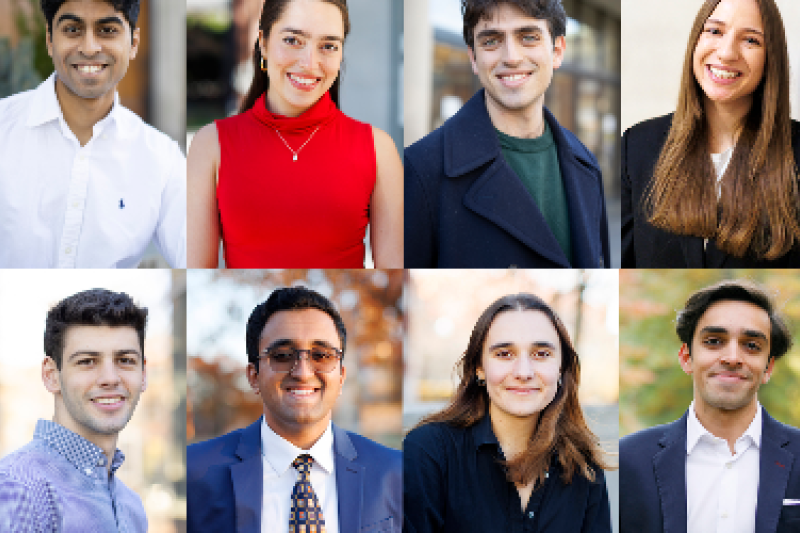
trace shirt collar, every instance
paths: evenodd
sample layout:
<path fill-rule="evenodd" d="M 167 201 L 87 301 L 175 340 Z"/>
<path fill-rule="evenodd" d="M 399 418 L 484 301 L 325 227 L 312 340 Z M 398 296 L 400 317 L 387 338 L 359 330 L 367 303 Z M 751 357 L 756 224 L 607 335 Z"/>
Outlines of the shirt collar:
<path fill-rule="evenodd" d="M 301 449 L 274 432 L 270 426 L 262 419 L 261 435 L 262 439 L 262 453 L 266 461 L 279 476 L 285 473 L 287 469 L 291 468 L 292 462 L 300 455 L 305 454 L 310 455 L 319 466 L 329 474 L 333 472 L 334 460 L 332 427 L 330 421 L 324 432 L 312 447 L 308 450 Z"/>
<path fill-rule="evenodd" d="M 106 463 L 106 458 L 101 448 L 79 435 L 59 424 L 48 420 L 38 419 L 33 439 L 39 439 L 45 442 L 49 447 L 63 456 L 74 466 L 84 474 L 93 475 L 95 468 L 100 466 L 105 467 Z M 124 453 L 117 449 L 112 460 L 111 470 L 112 474 L 121 466 L 125 459 Z"/>
<path fill-rule="evenodd" d="M 720 439 L 711 433 L 702 425 L 697 417 L 693 402 L 690 404 L 687 422 L 687 454 L 691 454 L 701 438 L 705 436 L 714 439 Z M 759 402 L 757 400 L 756 405 L 756 415 L 743 434 L 737 440 L 737 444 L 744 439 L 749 439 L 759 449 L 761 444 L 762 424 L 762 410 Z"/>
<path fill-rule="evenodd" d="M 499 450 L 499 443 L 493 431 L 489 414 L 487 412 L 473 427 L 473 437 L 476 450 L 484 446 L 494 446 Z"/>
<path fill-rule="evenodd" d="M 42 83 L 34 90 L 34 95 L 31 101 L 28 114 L 27 126 L 33 128 L 52 121 L 59 121 L 62 127 L 66 127 L 61 108 L 56 95 L 55 85 L 56 73 L 54 72 Z M 115 90 L 114 97 L 114 101 L 110 113 L 95 125 L 95 134 L 98 130 L 96 129 L 107 122 L 112 122 L 118 120 L 120 104 L 119 101 L 119 95 Z"/>

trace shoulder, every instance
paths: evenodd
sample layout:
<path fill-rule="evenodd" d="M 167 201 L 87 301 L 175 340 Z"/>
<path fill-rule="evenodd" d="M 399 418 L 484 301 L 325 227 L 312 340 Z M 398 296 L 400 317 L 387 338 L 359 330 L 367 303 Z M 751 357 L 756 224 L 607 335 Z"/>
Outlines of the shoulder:
<path fill-rule="evenodd" d="M 137 115 L 120 104 L 118 111 L 117 119 L 119 123 L 119 134 L 122 139 L 132 142 L 134 147 L 143 151 L 143 155 L 159 158 L 159 163 L 166 166 L 170 163 L 185 163 L 185 157 L 177 142 L 172 139 L 167 135 L 148 124 Z"/>
<path fill-rule="evenodd" d="M 344 431 L 355 449 L 359 459 L 367 458 L 377 465 L 382 465 L 386 469 L 400 469 L 402 462 L 402 453 L 398 450 L 385 446 L 359 434 L 347 431 Z"/>
<path fill-rule="evenodd" d="M 672 124 L 673 113 L 665 115 L 640 122 L 630 127 L 624 132 L 623 137 L 627 138 L 630 142 L 651 143 L 655 142 L 660 144 L 666 137 Z"/>
<path fill-rule="evenodd" d="M 573 132 L 561 126 L 555 117 L 545 107 L 544 115 L 550 126 L 554 137 L 557 143 L 560 140 L 566 141 L 569 147 L 577 157 L 589 163 L 595 167 L 599 167 L 595 156 L 579 139 Z"/>
<path fill-rule="evenodd" d="M 48 472 L 53 468 L 54 459 L 52 450 L 39 441 L 34 440 L 23 447 L 9 454 L 0 461 L 0 487 L 5 487 L 17 485 L 32 489 L 50 484 Z"/>
<path fill-rule="evenodd" d="M 116 479 L 117 500 L 127 507 L 127 511 L 135 517 L 137 523 L 146 523 L 147 521 L 145 510 L 141 499 L 139 495 L 123 483 L 118 476 Z"/>
<path fill-rule="evenodd" d="M 204 159 L 219 153 L 219 140 L 217 124 L 213 122 L 204 126 L 193 136 L 189 149 L 190 157 L 194 158 L 199 157 Z"/>
<path fill-rule="evenodd" d="M 30 99 L 35 93 L 36 88 L 31 90 L 22 92 L 0 99 L 0 124 L 12 124 L 24 120 L 28 107 L 28 103 Z"/>
<path fill-rule="evenodd" d="M 448 119 L 445 123 L 413 143 L 404 150 L 404 157 L 416 165 L 425 165 L 437 160 L 441 161 L 443 156 L 442 152 L 444 144 L 444 132 L 449 126 L 452 119 Z"/>
<path fill-rule="evenodd" d="M 404 440 L 404 449 L 412 449 L 421 450 L 432 455 L 437 455 L 442 454 L 446 456 L 457 448 L 462 446 L 469 432 L 469 428 L 462 428 L 453 426 L 443 422 L 432 422 L 417 427 L 411 430 L 406 436 Z"/>
<path fill-rule="evenodd" d="M 194 467 L 203 467 L 215 464 L 222 464 L 234 462 L 239 462 L 235 455 L 237 447 L 244 433 L 249 428 L 240 428 L 221 436 L 204 441 L 191 444 L 187 446 L 187 465 L 190 470 Z"/>
<path fill-rule="evenodd" d="M 685 424 L 685 417 L 670 423 L 655 426 L 638 431 L 621 438 L 619 442 L 620 452 L 620 457 L 635 456 L 642 453 L 646 453 L 658 444 L 666 436 L 678 429 L 681 423 Z"/>
<path fill-rule="evenodd" d="M 782 441 L 778 444 L 785 445 L 795 453 L 800 453 L 800 429 L 783 423 L 772 417 L 762 405 L 763 412 L 762 431 L 762 435 L 767 438 Z"/>

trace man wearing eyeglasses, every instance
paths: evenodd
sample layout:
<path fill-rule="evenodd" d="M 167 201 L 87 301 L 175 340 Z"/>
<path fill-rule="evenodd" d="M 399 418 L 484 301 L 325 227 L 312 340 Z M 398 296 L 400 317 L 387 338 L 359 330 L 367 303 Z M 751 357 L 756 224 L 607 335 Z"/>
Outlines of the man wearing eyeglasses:
<path fill-rule="evenodd" d="M 340 394 L 346 375 L 343 363 L 346 329 L 340 316 L 330 301 L 320 294 L 302 287 L 277 289 L 252 312 L 247 325 L 246 342 L 248 358 L 247 378 L 254 391 L 262 397 L 265 416 L 251 425 L 218 438 L 188 446 L 187 455 L 187 508 L 189 532 L 250 532 L 287 531 L 294 533 L 400 532 L 402 517 L 402 453 L 332 425 L 331 412 Z"/>

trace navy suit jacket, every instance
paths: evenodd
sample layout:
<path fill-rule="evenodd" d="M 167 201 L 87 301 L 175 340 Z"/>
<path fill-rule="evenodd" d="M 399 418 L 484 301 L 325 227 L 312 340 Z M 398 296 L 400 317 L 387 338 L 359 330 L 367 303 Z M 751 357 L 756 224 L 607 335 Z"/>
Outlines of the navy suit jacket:
<path fill-rule="evenodd" d="M 502 155 L 497 134 L 486 109 L 484 90 L 480 90 L 444 125 L 404 150 L 405 198 L 405 268 L 453 267 L 476 268 L 503 268 L 514 266 L 521 268 L 606 268 L 610 266 L 608 228 L 602 177 L 595 157 L 572 133 L 561 127 L 547 109 L 543 111 L 553 135 L 568 206 L 572 248 L 572 265 L 568 260 L 530 193 Z"/>
<path fill-rule="evenodd" d="M 217 438 L 187 446 L 187 533 L 261 533 L 263 479 L 261 441 L 261 418 L 255 423 Z M 402 521 L 402 454 L 356 434 L 344 431 L 333 424 L 335 465 L 340 533 L 400 533 Z"/>
<path fill-rule="evenodd" d="M 672 423 L 647 429 L 620 439 L 620 533 L 687 533 L 686 447 L 688 411 L 683 417 Z M 797 533 L 800 529 L 800 506 L 783 506 L 783 499 L 800 499 L 800 430 L 777 422 L 763 409 L 762 436 L 759 464 L 759 481 L 755 528 L 755 533 Z"/>

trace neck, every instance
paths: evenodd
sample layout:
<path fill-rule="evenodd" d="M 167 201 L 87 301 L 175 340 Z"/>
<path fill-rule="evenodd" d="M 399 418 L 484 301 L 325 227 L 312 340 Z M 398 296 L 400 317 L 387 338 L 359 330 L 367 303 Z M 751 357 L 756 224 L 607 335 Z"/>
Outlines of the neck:
<path fill-rule="evenodd" d="M 110 472 L 112 462 L 116 449 L 116 445 L 118 438 L 118 433 L 108 434 L 103 434 L 92 431 L 84 426 L 78 425 L 71 417 L 65 416 L 58 406 L 57 407 L 52 421 L 79 435 L 100 448 L 107 459 L 106 464 L 107 470 Z"/>
<path fill-rule="evenodd" d="M 295 118 L 304 113 L 317 102 L 306 108 L 303 108 L 292 106 L 277 99 L 273 93 L 268 88 L 265 99 L 265 106 L 270 113 L 280 115 L 291 118 Z"/>
<path fill-rule="evenodd" d="M 544 132 L 543 95 L 532 104 L 521 109 L 509 109 L 501 105 L 486 92 L 485 97 L 487 110 L 494 127 L 503 133 L 518 138 L 535 138 L 541 136 Z"/>
<path fill-rule="evenodd" d="M 285 426 L 273 420 L 270 420 L 265 411 L 265 420 L 269 427 L 278 435 L 300 449 L 307 451 L 321 438 L 328 426 L 330 421 L 330 416 L 324 420 L 314 424 L 305 426 L 298 424 L 292 427 Z"/>
<path fill-rule="evenodd" d="M 85 146 L 92 137 L 94 125 L 109 114 L 114 102 L 114 91 L 109 91 L 105 94 L 97 98 L 83 98 L 76 95 L 67 88 L 60 80 L 56 77 L 56 95 L 65 121 L 80 142 L 81 146 Z"/>
<path fill-rule="evenodd" d="M 526 417 L 517 417 L 500 411 L 491 404 L 490 409 L 491 422 L 493 431 L 502 449 L 507 460 L 512 459 L 526 450 L 538 422 L 539 413 Z"/>
<path fill-rule="evenodd" d="M 711 153 L 721 153 L 734 146 L 752 104 L 751 100 L 728 104 L 717 103 L 706 99 L 704 109 L 709 132 L 709 149 Z"/>
<path fill-rule="evenodd" d="M 757 410 L 757 405 L 755 397 L 748 406 L 735 410 L 729 410 L 719 409 L 708 405 L 704 402 L 695 401 L 694 407 L 697 418 L 703 427 L 716 437 L 726 440 L 733 455 L 735 448 L 735 443 L 744 433 L 755 418 Z"/>

